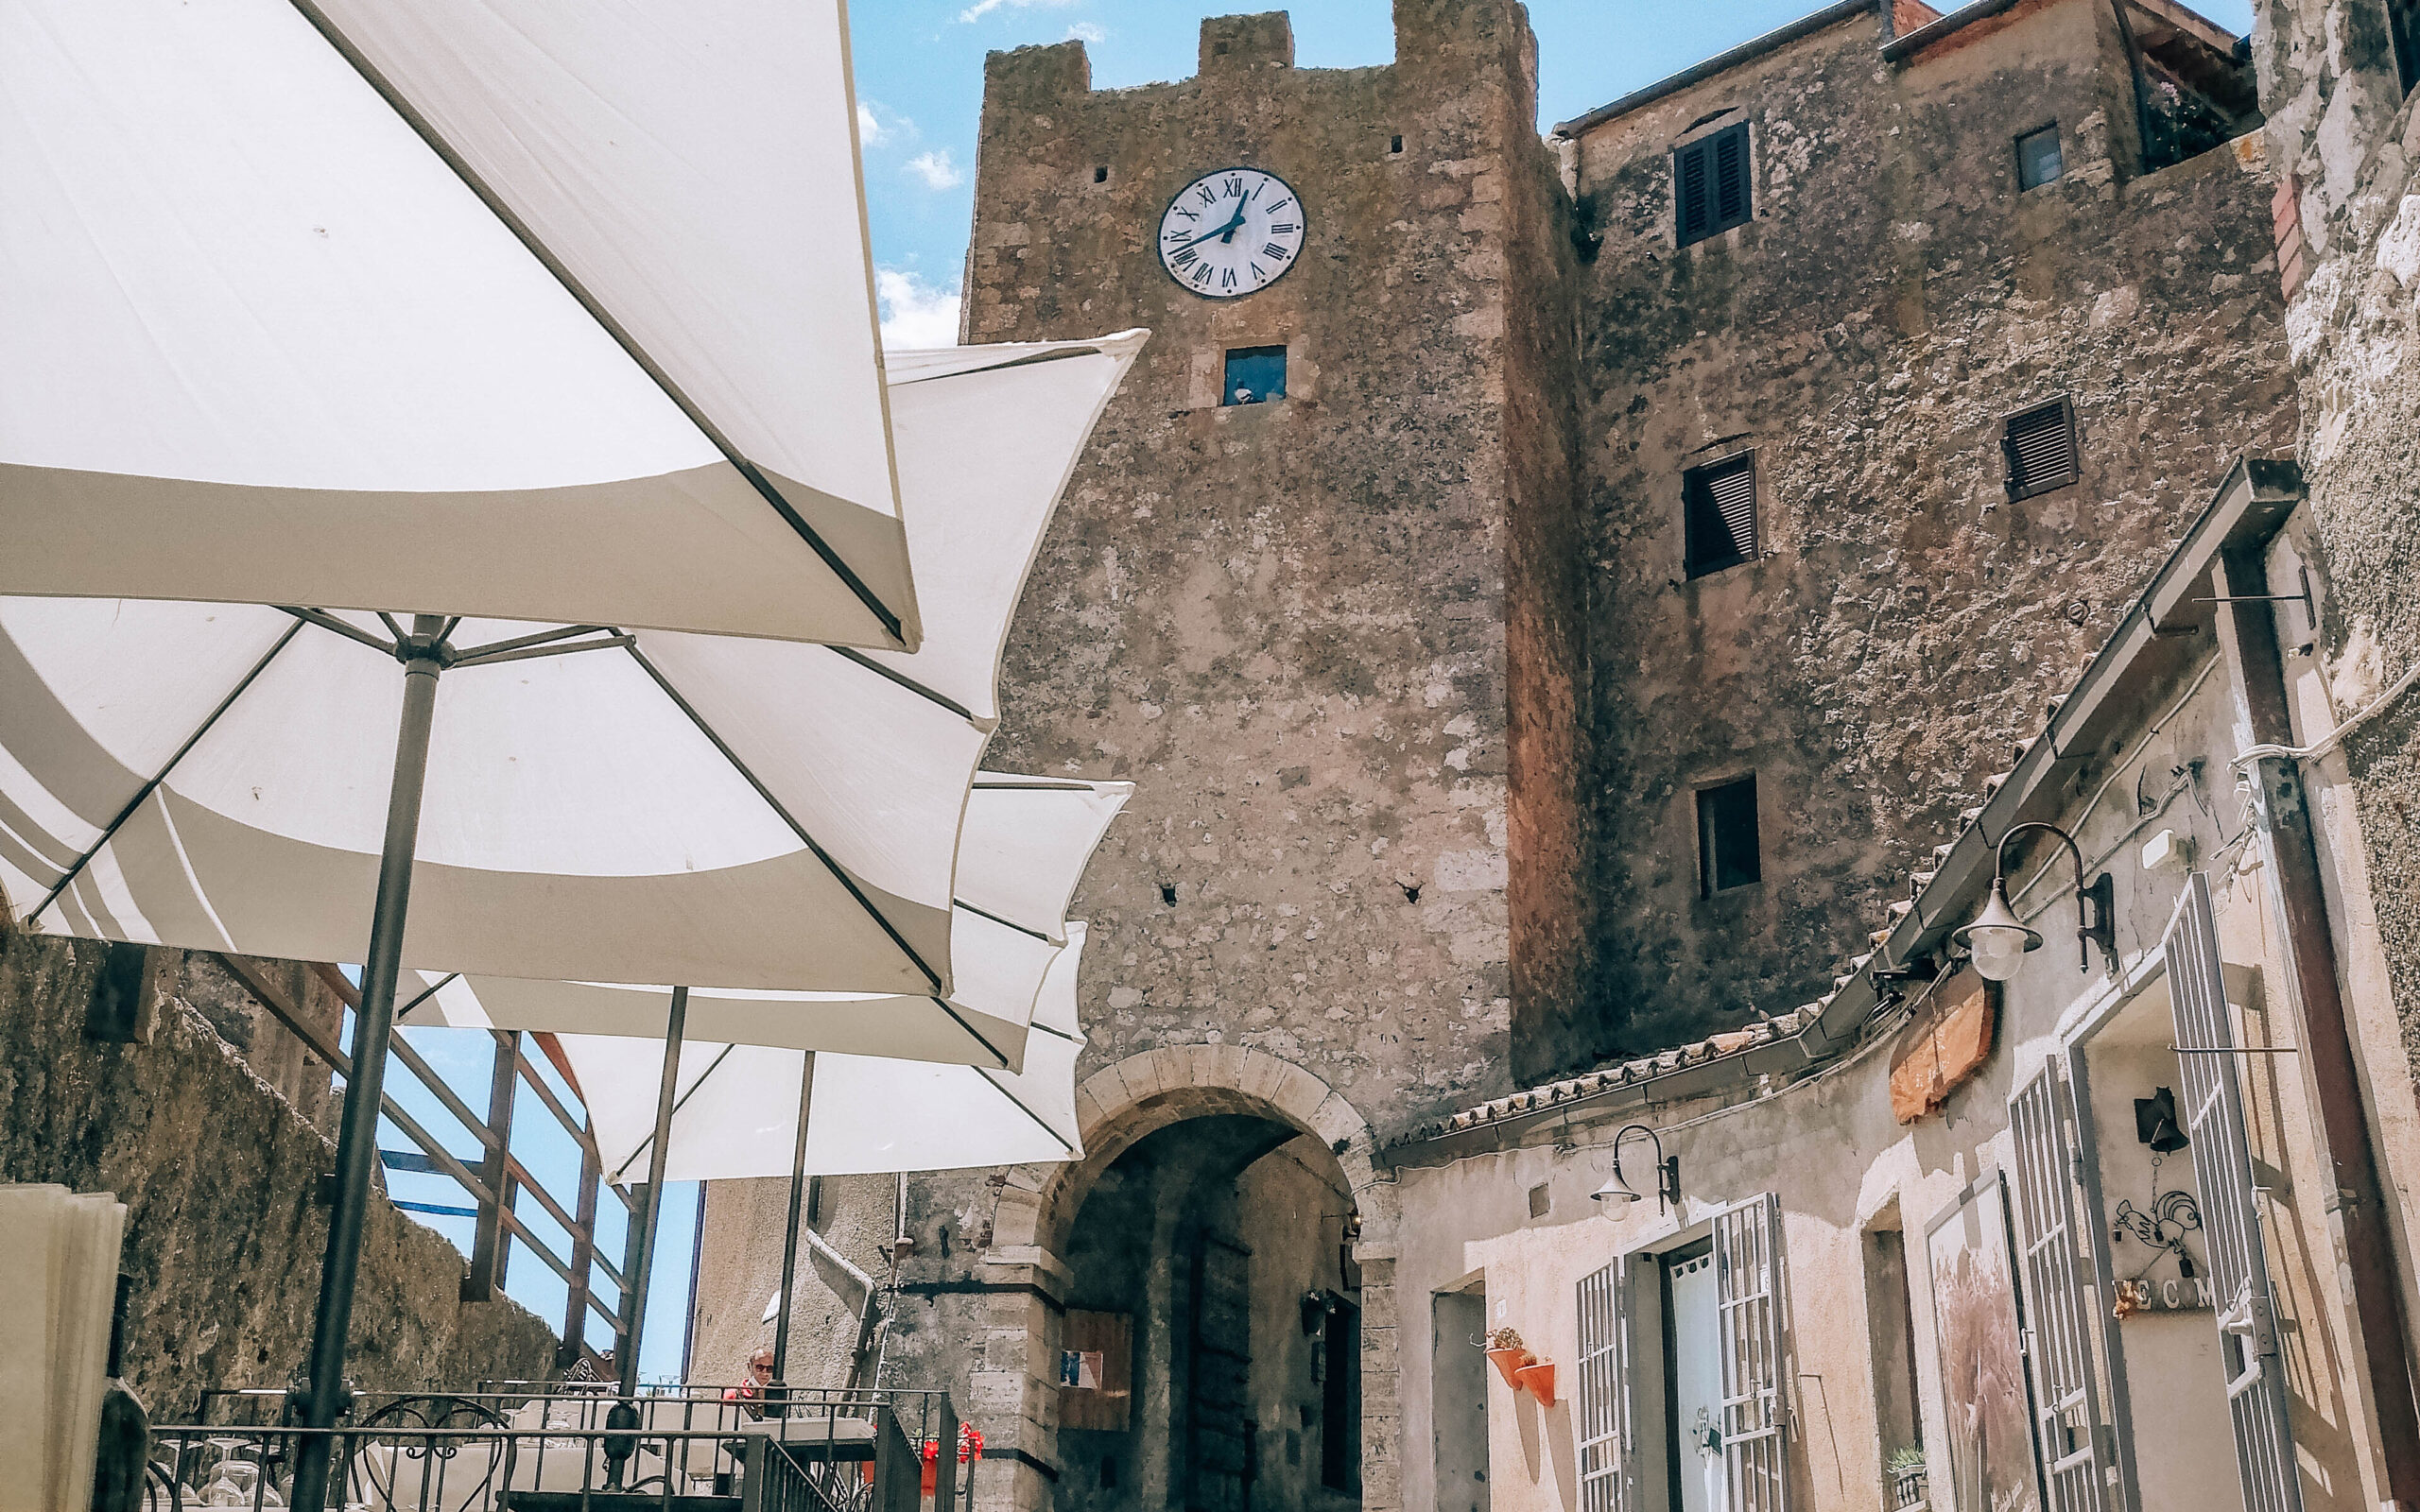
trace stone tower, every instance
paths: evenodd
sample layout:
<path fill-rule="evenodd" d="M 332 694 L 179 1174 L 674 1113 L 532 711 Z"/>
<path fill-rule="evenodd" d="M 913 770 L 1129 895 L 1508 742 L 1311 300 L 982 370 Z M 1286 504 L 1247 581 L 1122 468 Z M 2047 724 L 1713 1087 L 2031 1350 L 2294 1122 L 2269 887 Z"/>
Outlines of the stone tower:
<path fill-rule="evenodd" d="M 1395 64 L 1357 70 L 1297 70 L 1283 13 L 1206 21 L 1195 79 L 1094 93 L 1080 42 L 993 55 L 988 72 L 964 318 L 970 342 L 1033 340 L 1146 325 L 1155 335 L 1098 433 L 1037 565 L 1007 655 L 1006 722 L 988 760 L 995 767 L 1132 779 L 1139 792 L 1092 868 L 1077 909 L 1094 924 L 1083 1006 L 1096 1055 L 1112 1057 L 1201 1039 L 1256 1047 L 1315 1068 L 1368 1118 L 1382 1120 L 1508 1084 L 1510 1036 L 1527 1003 L 1570 999 L 1582 940 L 1578 562 L 1571 493 L 1559 191 L 1534 123 L 1534 39 L 1512 0 L 1399 0 Z M 1272 172 L 1300 196 L 1307 232 L 1297 265 L 1262 292 L 1224 301 L 1196 295 L 1164 271 L 1155 249 L 1163 208 L 1196 177 L 1232 165 Z M 1248 405 L 1220 402 L 1230 352 L 1283 348 L 1285 398 Z"/>

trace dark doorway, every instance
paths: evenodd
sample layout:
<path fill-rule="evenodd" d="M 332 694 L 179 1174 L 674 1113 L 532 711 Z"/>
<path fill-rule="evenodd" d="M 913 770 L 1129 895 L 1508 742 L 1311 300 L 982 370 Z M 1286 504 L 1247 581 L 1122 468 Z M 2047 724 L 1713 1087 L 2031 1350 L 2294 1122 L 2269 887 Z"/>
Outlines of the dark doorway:
<path fill-rule="evenodd" d="M 1148 1135 L 1110 1164 L 1087 1193 L 1068 1235 L 1067 1339 L 1077 1317 L 1124 1319 L 1125 1334 L 1094 1326 L 1074 1345 L 1063 1339 L 1061 1477 L 1052 1493 L 1059 1512 L 1251 1512 L 1256 1508 L 1342 1512 L 1360 1503 L 1360 1307 L 1342 1236 L 1352 1205 L 1342 1174 L 1322 1143 L 1275 1120 L 1223 1113 L 1186 1120 Z M 1124 1371 L 1090 1358 L 1104 1336 L 1129 1357 Z"/>

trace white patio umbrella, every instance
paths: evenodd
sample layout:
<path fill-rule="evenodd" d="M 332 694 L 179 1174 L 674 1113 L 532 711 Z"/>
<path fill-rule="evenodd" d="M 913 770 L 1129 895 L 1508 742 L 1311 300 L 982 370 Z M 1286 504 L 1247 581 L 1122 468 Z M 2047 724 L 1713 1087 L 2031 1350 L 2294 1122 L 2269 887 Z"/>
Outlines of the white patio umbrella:
<path fill-rule="evenodd" d="M 959 836 L 950 947 L 953 988 L 947 994 L 758 991 L 693 988 L 687 993 L 683 1034 L 689 1040 L 1015 1069 L 1024 1064 L 1032 1005 L 1067 939 L 1063 919 L 1071 892 L 1108 825 L 1132 795 L 1132 784 L 982 772 L 973 782 Z M 580 1033 L 641 1046 L 650 1066 L 667 1034 L 671 988 L 420 972 L 420 988 L 397 1017 L 402 1023 Z M 968 1054 L 969 1037 L 991 1053 Z"/>
<path fill-rule="evenodd" d="M 36 930 L 308 959 L 344 959 L 370 939 L 311 1382 L 337 1382 L 400 964 L 486 973 L 932 995 L 949 990 L 950 872 L 960 809 L 993 715 L 992 678 L 1022 576 L 1092 424 L 1143 339 L 1133 333 L 1098 342 L 959 352 L 925 359 L 893 385 L 895 423 L 918 453 L 901 475 L 912 502 L 909 542 L 946 603 L 913 656 L 589 624 L 544 627 L 297 608 L 31 597 L 0 598 L 0 891 Z M 307 1426 L 332 1423 L 336 1393 L 304 1393 Z M 378 791 L 391 737 L 392 782 Z"/>
<path fill-rule="evenodd" d="M 618 624 L 914 650 L 921 635 L 885 404 L 842 0 L 723 0 L 567 7 L 553 0 L 0 0 L 0 593 L 201 599 Z"/>
<path fill-rule="evenodd" d="M 663 1181 L 790 1173 L 792 1183 L 786 1278 L 793 1262 L 806 1175 L 938 1168 L 1071 1158 L 1080 1147 L 1074 1114 L 1074 1065 L 1082 1042 L 1074 996 L 1084 926 L 1063 919 L 1069 899 L 1107 828 L 1132 794 L 1132 784 L 984 773 L 970 797 L 956 881 L 961 914 L 993 926 L 988 933 L 961 926 L 951 937 L 958 987 L 947 1001 L 900 1002 L 898 1012 L 939 1006 L 959 1022 L 1029 1022 L 1015 1064 L 970 1066 L 835 1052 L 800 998 L 786 1002 L 798 1018 L 776 1022 L 755 1002 L 701 1021 L 702 993 L 658 995 L 669 1006 L 620 1034 L 560 1033 L 559 1040 L 577 1075 L 607 1176 L 620 1181 L 645 1160 L 649 1211 Z M 429 1014 L 453 1024 L 592 1031 L 598 1023 L 593 993 L 570 990 L 548 996 L 521 982 L 509 1001 L 490 983 L 455 978 L 427 995 Z M 977 958 L 1011 940 L 1025 941 L 1011 971 L 990 970 Z M 723 1037 L 758 1024 L 781 1038 L 756 1043 Z M 1038 945 L 1044 970 L 1031 980 L 1018 977 Z M 786 1289 L 778 1333 L 786 1344 L 788 1315 Z"/>
<path fill-rule="evenodd" d="M 1031 1028 L 1021 1071 L 752 1045 L 683 1040 L 664 1180 L 707 1180 L 781 1175 L 792 1170 L 802 1072 L 812 1068 L 804 1175 L 846 1175 L 983 1167 L 1079 1158 L 1082 1151 L 1074 1111 L 1075 1061 L 1085 1040 L 1077 1018 L 1076 987 L 1086 926 L 1070 920 L 1068 944 L 1057 951 L 1030 1009 Z M 579 1080 L 608 1175 L 621 1180 L 642 1166 L 652 1151 L 652 1096 L 663 1059 L 661 1042 L 563 1033 L 558 1038 Z"/>

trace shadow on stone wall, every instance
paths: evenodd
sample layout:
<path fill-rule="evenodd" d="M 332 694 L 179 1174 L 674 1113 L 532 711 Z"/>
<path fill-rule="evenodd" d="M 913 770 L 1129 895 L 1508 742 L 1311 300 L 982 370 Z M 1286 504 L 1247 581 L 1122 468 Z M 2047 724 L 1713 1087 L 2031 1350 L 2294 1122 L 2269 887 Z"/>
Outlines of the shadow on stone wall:
<path fill-rule="evenodd" d="M 325 1241 L 324 1211 L 310 1200 L 317 1177 L 334 1167 L 333 1144 L 282 1094 L 260 1078 L 193 1006 L 175 995 L 155 1000 L 148 1043 L 98 1043 L 84 1037 L 85 1015 L 106 946 L 15 934 L 0 925 L 0 1182 L 56 1182 L 81 1191 L 113 1191 L 130 1211 L 122 1268 L 134 1277 L 128 1345 L 129 1377 L 158 1422 L 185 1419 L 204 1385 L 283 1385 L 306 1350 Z M 380 1201 L 369 1212 L 353 1328 L 351 1374 L 365 1390 L 470 1384 L 481 1377 L 539 1378 L 552 1373 L 556 1339 L 546 1326 L 512 1301 L 466 1304 L 458 1299 L 464 1261 L 447 1240 Z M 146 980 L 174 984 L 185 973 L 153 971 Z"/>

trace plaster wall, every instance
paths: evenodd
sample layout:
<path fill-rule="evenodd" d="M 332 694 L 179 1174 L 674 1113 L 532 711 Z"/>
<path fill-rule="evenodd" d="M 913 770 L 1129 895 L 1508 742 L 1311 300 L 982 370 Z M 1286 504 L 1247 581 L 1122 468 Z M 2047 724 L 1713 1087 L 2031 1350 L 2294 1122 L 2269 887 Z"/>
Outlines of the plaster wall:
<path fill-rule="evenodd" d="M 2175 1072 L 2160 950 L 2184 878 L 2140 868 L 2139 840 L 2165 826 L 2188 835 L 2212 875 L 2238 1035 L 2251 1045 L 2292 1042 L 2273 986 L 2281 967 L 2256 830 L 2231 789 L 2184 780 L 2197 759 L 2214 773 L 2241 744 L 2231 683 L 2207 662 L 2142 699 L 2147 715 L 2074 780 L 2059 819 L 2118 884 L 2118 968 L 2076 971 L 2062 886 L 2023 887 L 2050 856 L 2018 857 L 2016 901 L 2048 939 L 2001 996 L 1996 1054 L 1935 1115 L 1903 1127 L 1889 1109 L 1889 1034 L 1802 1081 L 1649 1108 L 1586 1111 L 1510 1149 L 1400 1170 L 1403 1244 L 1397 1281 L 1411 1297 L 1484 1281 L 1492 1323 L 1514 1325 L 1533 1350 L 1568 1366 L 1577 1357 L 1576 1283 L 1620 1254 L 1659 1250 L 1700 1232 L 1717 1208 L 1770 1191 L 1779 1194 L 1788 1293 L 1785 1376 L 1793 1491 L 1804 1506 L 1844 1509 L 1876 1505 L 1890 1449 L 1871 1341 L 1898 1300 L 1867 1285 L 1866 1233 L 1905 1223 L 1926 1452 L 1937 1476 L 1950 1459 L 1940 1334 L 1924 1231 L 1977 1177 L 2014 1164 L 2005 1102 L 2049 1057 L 2086 1045 L 2107 1204 L 2147 1193 L 2148 1168 L 2134 1146 L 2131 1099 Z M 2308 1090 L 2293 1057 L 2249 1057 L 2242 1082 L 2280 1312 L 2304 1503 L 2313 1508 L 2376 1505 L 2375 1453 L 2358 1395 L 2358 1355 L 2340 1293 Z M 2102 1400 L 2122 1383 L 2143 1450 L 2146 1505 L 2223 1504 L 2234 1458 L 2216 1372 L 2212 1314 L 2120 1323 L 2120 1378 L 2100 1362 Z M 1492 1506 L 1565 1510 L 1579 1503 L 1569 1417 L 1513 1396 L 1490 1377 Z M 1608 1213 L 1586 1196 L 1613 1170 L 1606 1147 L 1618 1125 L 1636 1117 L 1655 1125 L 1682 1166 L 1681 1211 Z M 1406 1443 L 1426 1445 L 1438 1408 L 1416 1390 L 1405 1405 Z M 1442 1507 L 1428 1466 L 1406 1463 L 1407 1507 Z M 1406 1383 L 1432 1379 L 1426 1339 L 1406 1339 Z M 1531 1219 L 1525 1194 L 1543 1184 L 1548 1212 Z M 2111 1301 L 2097 1282 L 2086 1311 L 2098 1321 Z M 1634 1177 L 1646 1145 L 1624 1147 Z"/>
<path fill-rule="evenodd" d="M 745 1379 L 745 1362 L 756 1349 L 772 1347 L 778 1327 L 764 1314 L 779 1289 L 789 1194 L 789 1179 L 786 1177 L 705 1183 L 703 1227 L 715 1250 L 716 1263 L 700 1265 L 690 1339 L 690 1381 L 700 1386 L 729 1386 Z M 788 1356 L 783 1378 L 796 1385 L 837 1387 L 846 1383 L 859 1332 L 866 1294 L 855 1279 L 801 1240 Z M 891 1239 L 897 1182 L 890 1176 L 820 1177 L 815 1229 L 826 1243 L 879 1285 L 888 1274 L 882 1247 Z"/>
<path fill-rule="evenodd" d="M 185 1420 L 204 1385 L 283 1385 L 307 1351 L 325 1243 L 324 1211 L 312 1200 L 319 1177 L 334 1168 L 333 1143 L 278 1090 L 262 1079 L 181 989 L 199 973 L 174 953 L 154 950 L 147 982 L 153 1023 L 147 1043 L 98 1043 L 84 1039 L 85 1011 L 106 947 L 0 930 L 0 1182 L 58 1182 L 78 1191 L 112 1191 L 129 1209 L 122 1269 L 135 1277 L 128 1338 L 130 1381 L 158 1421 Z M 554 1371 L 555 1339 L 547 1327 L 509 1298 L 465 1304 L 458 1297 L 465 1261 L 448 1241 L 383 1201 L 372 1201 L 364 1235 L 348 1369 L 365 1389 L 454 1386 L 482 1379 L 544 1379 Z"/>
<path fill-rule="evenodd" d="M 2238 451 L 2282 446 L 2294 422 L 2266 214 L 2271 182 L 2256 134 L 2150 176 L 2136 172 L 2131 91 L 2108 4 L 2027 0 L 1894 64 L 1883 60 L 1878 17 L 1866 11 L 1576 133 L 1564 149 L 1580 221 L 1603 243 L 1577 282 L 1598 741 L 1599 979 L 1557 1061 L 1567 1069 L 1670 1045 L 1812 999 L 1877 921 L 1889 897 L 2108 631 Z M 1682 470 L 1753 446 L 1758 473 L 1759 557 L 1704 576 L 1685 576 L 1681 524 Z M 1712 239 L 1675 248 L 1670 163 L 1674 143 L 1743 121 L 1749 125 L 1756 218 Z M 1702 896 L 1694 793 L 1751 770 L 1757 776 L 1762 883 Z M 2011 503 L 1999 440 L 2005 414 L 2066 394 L 2082 436 L 2079 483 Z M 2014 137 L 2055 124 L 2066 175 L 2020 192 Z"/>

